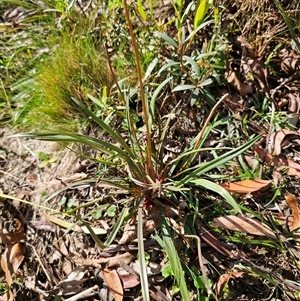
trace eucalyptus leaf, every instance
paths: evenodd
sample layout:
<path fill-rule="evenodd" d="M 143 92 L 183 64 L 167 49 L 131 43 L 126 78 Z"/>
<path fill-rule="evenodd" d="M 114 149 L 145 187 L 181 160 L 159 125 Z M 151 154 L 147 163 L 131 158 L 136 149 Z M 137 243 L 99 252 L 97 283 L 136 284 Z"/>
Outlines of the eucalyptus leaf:
<path fill-rule="evenodd" d="M 178 47 L 178 43 L 173 39 L 167 35 L 163 33 L 156 31 L 155 30 L 154 34 L 166 41 L 166 42 L 177 49 Z"/>

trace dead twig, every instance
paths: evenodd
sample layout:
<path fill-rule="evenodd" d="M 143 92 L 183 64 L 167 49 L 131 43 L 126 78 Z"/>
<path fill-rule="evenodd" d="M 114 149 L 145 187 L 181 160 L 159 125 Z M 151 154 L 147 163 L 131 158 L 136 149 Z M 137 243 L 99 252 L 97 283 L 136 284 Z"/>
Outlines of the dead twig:
<path fill-rule="evenodd" d="M 193 238 L 197 240 L 197 246 L 198 254 L 199 264 L 202 274 L 204 282 L 207 292 L 208 296 L 212 295 L 213 293 L 209 285 L 208 278 L 205 269 L 202 256 L 201 245 L 201 241 L 199 236 L 193 235 L 185 235 L 185 237 L 189 238 Z"/>

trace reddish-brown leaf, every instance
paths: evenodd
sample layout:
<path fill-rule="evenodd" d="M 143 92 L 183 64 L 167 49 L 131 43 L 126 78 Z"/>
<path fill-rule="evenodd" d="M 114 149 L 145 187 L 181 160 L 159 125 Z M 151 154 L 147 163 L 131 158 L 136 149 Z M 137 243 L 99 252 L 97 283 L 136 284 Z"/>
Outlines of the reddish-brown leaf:
<path fill-rule="evenodd" d="M 132 274 L 127 274 L 129 275 L 119 275 L 119 276 L 123 283 L 123 288 L 125 289 L 132 288 L 140 284 L 140 282 L 137 278 L 137 276 Z"/>
<path fill-rule="evenodd" d="M 223 187 L 230 192 L 239 193 L 244 193 L 255 192 L 260 190 L 265 189 L 269 187 L 272 181 L 268 180 L 245 180 L 243 181 L 227 183 L 219 184 Z"/>
<path fill-rule="evenodd" d="M 295 195 L 288 193 L 285 194 L 285 199 L 288 206 L 290 207 L 292 214 L 293 219 L 290 225 L 289 226 L 290 231 L 294 231 L 296 229 L 300 227 L 300 217 L 299 213 L 298 202 L 295 196 Z"/>

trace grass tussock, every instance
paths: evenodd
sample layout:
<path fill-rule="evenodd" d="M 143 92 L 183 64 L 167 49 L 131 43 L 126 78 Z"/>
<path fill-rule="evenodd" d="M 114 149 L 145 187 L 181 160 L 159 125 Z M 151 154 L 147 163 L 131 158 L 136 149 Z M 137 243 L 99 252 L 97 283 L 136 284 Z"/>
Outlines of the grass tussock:
<path fill-rule="evenodd" d="M 40 87 L 43 94 L 44 102 L 44 106 L 43 111 L 49 113 L 53 112 L 52 116 L 57 115 L 64 118 L 66 110 L 72 117 L 72 112 L 69 110 L 70 106 L 76 111 L 70 100 L 72 96 L 88 106 L 92 105 L 87 101 L 87 94 L 100 94 L 103 87 L 110 87 L 111 83 L 110 76 L 108 72 L 103 52 L 97 50 L 97 46 L 87 37 L 77 41 L 64 36 L 61 42 L 57 48 L 53 57 L 41 68 L 41 72 L 36 81 Z"/>
<path fill-rule="evenodd" d="M 92 103 L 88 98 L 88 94 L 97 97 L 101 97 L 103 89 L 109 90 L 112 84 L 110 73 L 109 73 L 101 38 L 96 38 L 89 30 L 89 25 L 79 19 L 74 29 L 70 33 L 66 27 L 62 33 L 58 33 L 51 42 L 53 46 L 48 57 L 44 58 L 37 67 L 37 71 L 34 77 L 33 83 L 29 92 L 29 100 L 25 106 L 23 112 L 23 124 L 31 126 L 37 126 L 38 129 L 43 129 L 49 126 L 58 125 L 64 127 L 65 123 L 72 128 L 76 128 L 76 125 L 81 118 L 80 110 L 72 102 L 71 97 L 75 98 L 88 107 L 92 109 Z"/>

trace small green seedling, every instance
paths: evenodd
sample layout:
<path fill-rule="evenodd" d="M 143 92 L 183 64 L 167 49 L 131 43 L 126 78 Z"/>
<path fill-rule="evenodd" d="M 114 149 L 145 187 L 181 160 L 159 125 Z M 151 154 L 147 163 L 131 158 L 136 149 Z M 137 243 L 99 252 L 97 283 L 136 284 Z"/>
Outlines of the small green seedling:
<path fill-rule="evenodd" d="M 39 168 L 43 168 L 56 162 L 57 160 L 58 159 L 54 157 L 50 157 L 52 156 L 46 154 L 43 152 L 38 152 L 38 156 L 40 160 L 40 162 L 38 166 Z"/>

